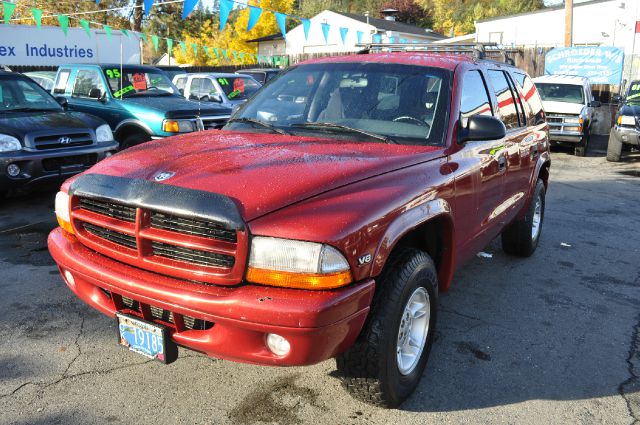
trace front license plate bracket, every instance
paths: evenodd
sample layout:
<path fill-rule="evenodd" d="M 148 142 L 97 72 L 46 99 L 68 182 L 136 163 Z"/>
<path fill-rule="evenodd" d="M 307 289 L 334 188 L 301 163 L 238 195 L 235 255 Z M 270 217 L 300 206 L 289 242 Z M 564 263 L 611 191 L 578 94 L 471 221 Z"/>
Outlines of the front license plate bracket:
<path fill-rule="evenodd" d="M 135 316 L 119 312 L 116 312 L 117 338 L 118 344 L 136 353 L 161 362 L 167 364 L 174 362 L 177 358 L 178 354 L 178 347 L 172 340 L 167 327 L 141 319 Z"/>

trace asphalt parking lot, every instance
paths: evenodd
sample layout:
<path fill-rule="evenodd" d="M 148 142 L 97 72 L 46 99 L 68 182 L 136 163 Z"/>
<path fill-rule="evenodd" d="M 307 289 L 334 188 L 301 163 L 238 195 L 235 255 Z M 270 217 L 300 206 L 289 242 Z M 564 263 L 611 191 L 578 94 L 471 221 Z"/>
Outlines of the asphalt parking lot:
<path fill-rule="evenodd" d="M 179 361 L 169 366 L 151 362 L 116 345 L 115 322 L 84 305 L 64 285 L 46 248 L 46 235 L 55 225 L 52 191 L 1 201 L 0 219 L 0 424 L 176 423 L 195 424 L 313 423 L 317 424 L 534 423 L 640 423 L 640 154 L 633 155 L 616 165 L 604 160 L 604 138 L 597 138 L 588 157 L 580 159 L 562 151 L 554 152 L 543 234 L 538 250 L 531 259 L 518 259 L 504 255 L 497 240 L 484 249 L 490 256 L 479 257 L 458 272 L 450 291 L 441 297 L 439 329 L 429 364 L 417 392 L 398 410 L 383 410 L 355 401 L 341 387 L 334 373 L 333 360 L 308 368 L 270 368 L 231 363 L 181 349 Z"/>

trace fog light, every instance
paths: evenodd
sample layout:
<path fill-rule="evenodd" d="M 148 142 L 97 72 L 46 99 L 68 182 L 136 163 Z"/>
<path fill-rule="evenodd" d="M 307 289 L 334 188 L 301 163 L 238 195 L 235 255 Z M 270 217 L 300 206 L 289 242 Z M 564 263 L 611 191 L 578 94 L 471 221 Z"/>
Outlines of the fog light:
<path fill-rule="evenodd" d="M 65 279 L 70 286 L 75 286 L 75 280 L 71 272 L 67 270 L 65 270 L 63 274 L 64 274 Z"/>
<path fill-rule="evenodd" d="M 15 177 L 19 175 L 21 171 L 19 166 L 16 164 L 11 164 L 7 166 L 7 174 L 12 177 Z"/>
<path fill-rule="evenodd" d="M 284 356 L 290 352 L 290 343 L 283 337 L 279 335 L 269 333 L 271 334 L 267 334 L 267 345 L 270 351 L 272 351 L 275 355 L 280 356 Z"/>

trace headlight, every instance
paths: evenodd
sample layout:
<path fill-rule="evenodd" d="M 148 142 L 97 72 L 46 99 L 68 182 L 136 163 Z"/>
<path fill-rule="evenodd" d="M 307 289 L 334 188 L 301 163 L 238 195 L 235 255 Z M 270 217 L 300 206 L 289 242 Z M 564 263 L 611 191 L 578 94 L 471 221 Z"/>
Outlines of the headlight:
<path fill-rule="evenodd" d="M 3 134 L 0 134 L 0 152 L 5 152 L 18 151 L 22 149 L 22 146 L 19 140 L 15 137 Z"/>
<path fill-rule="evenodd" d="M 349 264 L 342 254 L 336 249 L 328 245 L 310 242 L 257 236 L 252 239 L 251 249 L 247 274 L 247 280 L 254 283 L 276 286 L 307 289 L 331 289 L 349 284 L 352 280 Z"/>
<path fill-rule="evenodd" d="M 636 121 L 634 116 L 631 116 L 623 115 L 618 117 L 618 125 L 632 126 L 636 126 Z"/>
<path fill-rule="evenodd" d="M 193 122 L 189 120 L 165 120 L 163 123 L 163 131 L 170 133 L 183 133 L 192 132 L 196 130 L 195 126 Z"/>
<path fill-rule="evenodd" d="M 563 119 L 564 123 L 574 124 L 578 124 L 581 123 L 581 118 L 577 117 L 568 117 Z"/>
<path fill-rule="evenodd" d="M 100 126 L 96 129 L 96 134 L 97 142 L 107 142 L 112 141 L 114 140 L 112 131 L 109 125 L 105 124 Z"/>
<path fill-rule="evenodd" d="M 70 220 L 70 198 L 68 194 L 61 191 L 56 194 L 55 203 L 55 212 L 58 223 L 62 229 L 72 234 L 74 233 Z"/>

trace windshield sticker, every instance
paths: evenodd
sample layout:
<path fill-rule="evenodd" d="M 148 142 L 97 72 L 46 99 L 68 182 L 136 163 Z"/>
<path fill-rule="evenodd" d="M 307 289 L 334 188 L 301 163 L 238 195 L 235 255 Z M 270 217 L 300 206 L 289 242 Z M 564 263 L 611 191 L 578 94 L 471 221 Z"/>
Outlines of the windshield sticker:
<path fill-rule="evenodd" d="M 135 90 L 147 90 L 147 84 L 146 77 L 144 73 L 137 73 L 133 74 L 133 86 Z"/>
<path fill-rule="evenodd" d="M 108 78 L 120 78 L 121 75 L 119 69 L 115 68 L 111 69 L 109 69 L 105 70 L 106 75 L 107 73 Z"/>
<path fill-rule="evenodd" d="M 232 99 L 236 97 L 241 94 L 241 91 L 239 90 L 234 90 L 227 95 L 228 99 Z"/>
<path fill-rule="evenodd" d="M 143 91 L 144 91 L 148 88 L 146 85 L 146 80 L 145 82 L 145 88 L 143 89 L 136 89 L 133 84 L 131 84 L 122 88 L 122 89 L 117 91 L 113 93 L 113 96 L 117 98 L 122 98 L 124 94 L 128 93 L 129 92 L 138 90 Z M 159 77 L 154 79 L 150 80 L 150 86 L 154 86 L 159 83 L 163 81 L 163 77 Z M 137 74 L 134 74 L 134 82 L 135 80 L 135 75 Z M 144 76 L 146 74 L 139 74 Z"/>
<path fill-rule="evenodd" d="M 243 80 L 238 78 L 236 80 L 235 78 L 233 85 L 234 91 L 238 91 L 241 93 L 243 93 L 245 89 L 245 84 Z"/>
<path fill-rule="evenodd" d="M 217 79 L 219 83 L 220 84 L 224 86 L 225 85 L 229 85 L 229 81 L 225 78 L 219 78 Z"/>

